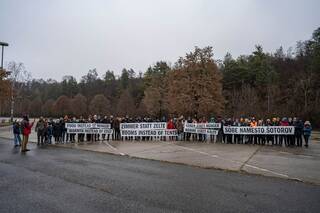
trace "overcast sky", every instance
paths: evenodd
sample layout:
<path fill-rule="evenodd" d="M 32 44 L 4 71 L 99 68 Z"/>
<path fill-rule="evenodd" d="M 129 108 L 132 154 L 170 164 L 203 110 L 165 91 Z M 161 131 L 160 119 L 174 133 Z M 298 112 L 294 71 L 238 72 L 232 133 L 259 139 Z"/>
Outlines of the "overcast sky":
<path fill-rule="evenodd" d="M 291 46 L 295 46 L 296 41 L 309 39 L 313 31 L 320 26 L 320 0 L 314 0 L 187 0 L 0 0 L 0 41 L 7 42 L 11 45 L 5 49 L 5 63 L 12 61 L 23 62 L 34 78 L 53 78 L 60 81 L 63 75 L 72 75 L 79 79 L 91 69 L 96 67 L 100 76 L 107 70 L 113 70 L 117 75 L 121 73 L 122 68 L 133 68 L 136 72 L 145 71 L 147 67 L 160 60 L 175 62 L 179 56 L 184 56 L 186 52 L 190 52 L 195 47 L 213 46 L 215 59 L 222 59 L 228 51 L 235 57 L 244 54 L 250 54 L 253 50 L 255 44 L 261 44 L 266 51 L 274 51 L 281 45 L 286 49 Z"/>

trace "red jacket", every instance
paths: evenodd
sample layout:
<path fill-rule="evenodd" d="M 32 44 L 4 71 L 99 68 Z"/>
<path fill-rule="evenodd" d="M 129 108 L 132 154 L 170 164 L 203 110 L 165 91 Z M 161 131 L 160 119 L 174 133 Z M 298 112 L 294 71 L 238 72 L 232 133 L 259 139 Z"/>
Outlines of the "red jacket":
<path fill-rule="evenodd" d="M 31 125 L 29 122 L 26 122 L 23 126 L 23 135 L 27 136 L 30 135 L 32 127 L 34 123 L 32 121 Z"/>
<path fill-rule="evenodd" d="M 280 126 L 289 126 L 289 125 L 288 121 L 280 121 Z"/>
<path fill-rule="evenodd" d="M 169 121 L 167 124 L 167 129 L 175 129 L 174 124 L 172 121 Z"/>

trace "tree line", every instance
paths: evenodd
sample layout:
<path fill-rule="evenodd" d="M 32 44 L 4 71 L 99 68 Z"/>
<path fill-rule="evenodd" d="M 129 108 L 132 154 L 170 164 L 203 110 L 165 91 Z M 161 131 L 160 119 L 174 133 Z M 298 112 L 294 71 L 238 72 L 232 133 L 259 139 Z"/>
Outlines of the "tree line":
<path fill-rule="evenodd" d="M 14 96 L 14 113 L 18 116 L 24 113 L 28 113 L 32 116 L 40 116 L 57 117 L 67 114 L 71 116 L 86 116 L 93 114 L 123 116 L 151 116 L 155 117 L 170 116 L 225 116 L 230 117 L 253 116 L 260 117 L 297 116 L 315 121 L 320 119 L 320 47 L 320 27 L 313 32 L 309 40 L 297 42 L 296 48 L 290 48 L 286 51 L 281 47 L 273 53 L 264 52 L 262 46 L 257 45 L 251 54 L 234 58 L 228 52 L 222 61 L 213 59 L 213 47 L 196 48 L 179 59 L 171 66 L 168 62 L 160 61 L 151 66 L 143 73 L 137 73 L 132 69 L 123 69 L 120 76 L 116 76 L 113 71 L 108 70 L 100 77 L 96 69 L 92 69 L 78 81 L 72 76 L 64 76 L 61 82 L 52 79 L 44 80 L 31 79 L 22 63 L 10 62 L 6 69 L 12 73 L 7 77 L 5 72 L 1 71 L 0 80 L 0 114 L 7 117 L 10 113 L 10 92 L 8 88 L 8 80 L 13 83 L 12 87 Z"/>

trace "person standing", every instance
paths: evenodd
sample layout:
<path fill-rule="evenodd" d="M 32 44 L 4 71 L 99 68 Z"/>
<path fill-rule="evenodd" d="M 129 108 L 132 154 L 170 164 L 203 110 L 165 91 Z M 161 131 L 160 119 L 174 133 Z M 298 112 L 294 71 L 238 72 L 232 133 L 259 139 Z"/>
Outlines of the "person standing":
<path fill-rule="evenodd" d="M 13 127 L 14 141 L 14 147 L 22 146 L 21 145 L 21 136 L 20 138 L 21 130 L 20 124 L 17 120 L 13 123 Z"/>
<path fill-rule="evenodd" d="M 298 148 L 299 147 L 302 147 L 302 139 L 304 124 L 302 120 L 300 119 L 299 119 L 295 122 L 294 127 L 295 125 L 295 135 L 297 143 Z"/>
<path fill-rule="evenodd" d="M 45 122 L 42 116 L 41 116 L 39 120 L 36 125 L 35 130 L 37 133 L 37 145 L 43 144 L 44 140 L 45 126 Z"/>
<path fill-rule="evenodd" d="M 53 121 L 50 119 L 49 123 L 48 121 L 47 134 L 48 140 L 48 144 L 52 144 L 53 129 Z"/>
<path fill-rule="evenodd" d="M 23 115 L 23 120 L 21 124 L 22 128 L 23 139 L 21 148 L 21 152 L 26 152 L 31 150 L 27 149 L 28 139 L 29 141 L 29 136 L 31 132 L 32 127 L 35 121 L 35 119 L 30 125 L 29 120 L 29 118 L 26 114 L 24 117 Z"/>
<path fill-rule="evenodd" d="M 62 143 L 67 143 L 69 140 L 69 134 L 67 133 L 66 124 L 67 123 L 69 119 L 67 115 L 65 115 L 63 119 L 61 121 L 61 135 Z"/>
<path fill-rule="evenodd" d="M 304 124 L 303 132 L 305 143 L 305 147 L 308 147 L 309 139 L 311 135 L 312 130 L 311 123 L 308 121 L 307 120 Z"/>
<path fill-rule="evenodd" d="M 177 140 L 181 141 L 182 139 L 183 141 L 183 127 L 184 129 L 183 122 L 183 116 L 180 116 L 177 121 L 176 126 L 178 134 Z"/>
<path fill-rule="evenodd" d="M 279 139 L 279 143 L 281 147 L 284 139 L 285 146 L 289 146 L 289 144 L 288 135 L 280 135 Z M 280 123 L 280 126 L 289 126 L 288 120 L 285 116 L 284 119 L 283 117 Z"/>

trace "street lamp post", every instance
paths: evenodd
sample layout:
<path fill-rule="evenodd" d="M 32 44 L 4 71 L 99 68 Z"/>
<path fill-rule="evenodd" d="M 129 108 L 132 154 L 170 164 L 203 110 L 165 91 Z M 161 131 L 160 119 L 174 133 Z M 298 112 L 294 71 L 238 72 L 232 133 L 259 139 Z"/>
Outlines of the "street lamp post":
<path fill-rule="evenodd" d="M 0 45 L 2 49 L 1 52 L 2 52 L 1 57 L 1 70 L 4 70 L 3 65 L 4 50 L 4 46 L 5 47 L 9 46 L 9 44 L 5 42 L 0 42 Z M 13 120 L 13 92 L 11 87 L 11 123 Z"/>
<path fill-rule="evenodd" d="M 1 69 L 3 69 L 3 63 L 4 49 L 5 46 L 9 46 L 9 44 L 4 42 L 0 42 L 0 46 L 2 47 L 2 51 L 1 62 Z"/>

